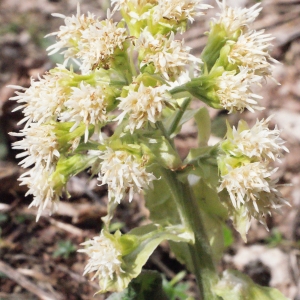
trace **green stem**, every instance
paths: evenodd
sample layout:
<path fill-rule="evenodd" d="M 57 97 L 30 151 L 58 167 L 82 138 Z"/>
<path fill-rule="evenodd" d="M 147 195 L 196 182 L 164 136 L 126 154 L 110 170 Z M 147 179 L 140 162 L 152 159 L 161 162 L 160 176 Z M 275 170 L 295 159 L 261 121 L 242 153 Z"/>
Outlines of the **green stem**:
<path fill-rule="evenodd" d="M 156 127 L 161 131 L 163 135 L 168 141 L 173 148 L 174 150 L 175 148 L 174 141 L 169 137 L 168 133 L 163 124 L 161 121 L 157 121 L 156 123 Z"/>
<path fill-rule="evenodd" d="M 199 209 L 199 207 L 196 202 L 196 200 L 190 186 L 186 183 L 187 184 L 183 184 L 184 200 L 183 204 L 186 208 L 182 208 L 189 218 L 189 222 L 192 229 L 195 235 L 195 244 L 193 245 L 189 244 L 189 248 L 192 259 L 195 267 L 194 269 L 194 273 L 197 279 L 201 297 L 202 300 L 216 300 L 220 298 L 213 292 L 213 287 L 218 281 L 218 276 L 214 264 L 212 257 L 211 249 L 206 233 L 205 229 Z"/>
<path fill-rule="evenodd" d="M 175 94 L 187 93 L 186 84 L 184 84 L 180 86 L 174 88 L 169 91 L 172 96 L 175 96 L 176 95 L 176 98 L 180 98 L 178 97 L 177 97 L 178 95 Z M 181 99 L 182 97 L 180 95 Z M 186 98 L 186 95 L 185 96 Z"/>
<path fill-rule="evenodd" d="M 194 273 L 196 277 L 201 297 L 201 300 L 216 300 L 220 298 L 213 292 L 213 286 L 218 282 L 218 276 L 213 261 L 211 248 L 207 237 L 200 210 L 194 195 L 188 183 L 183 183 L 179 181 L 175 172 L 162 168 L 161 169 L 161 174 L 168 185 L 177 208 L 182 223 L 188 231 L 194 233 L 195 240 L 194 244 L 190 244 L 188 245 L 191 257 L 193 261 L 194 269 Z M 162 123 L 159 123 L 158 126 L 167 139 L 170 140 Z"/>
<path fill-rule="evenodd" d="M 189 97 L 187 98 L 185 98 L 179 110 L 177 110 L 175 117 L 167 131 L 167 135 L 170 136 L 171 136 L 172 132 L 173 134 L 177 128 L 180 121 L 183 115 L 191 101 L 191 98 Z"/>
<path fill-rule="evenodd" d="M 162 175 L 168 184 L 177 207 L 183 225 L 190 231 L 194 233 L 195 240 L 194 244 L 190 244 L 188 245 L 190 253 L 194 266 L 194 273 L 196 277 L 201 297 L 201 300 L 215 300 L 219 299 L 217 295 L 214 294 L 213 287 L 218 281 L 218 276 L 212 258 L 211 249 L 205 230 L 200 211 L 195 198 L 188 183 L 184 184 L 177 179 L 176 173 L 162 168 Z"/>

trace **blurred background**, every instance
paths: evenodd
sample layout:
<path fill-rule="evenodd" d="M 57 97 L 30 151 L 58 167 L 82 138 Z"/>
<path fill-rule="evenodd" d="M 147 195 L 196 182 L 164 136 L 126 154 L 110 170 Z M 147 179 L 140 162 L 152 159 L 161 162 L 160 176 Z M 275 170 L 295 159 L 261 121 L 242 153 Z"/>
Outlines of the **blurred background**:
<path fill-rule="evenodd" d="M 31 77 L 36 78 L 62 61 L 60 54 L 48 57 L 45 49 L 54 42 L 54 37 L 44 38 L 46 34 L 57 31 L 62 23 L 61 19 L 52 17 L 50 13 L 60 13 L 69 16 L 76 13 L 77 0 L 0 0 L 0 299 L 106 299 L 108 295 L 98 295 L 92 298 L 98 287 L 96 283 L 81 275 L 88 258 L 76 251 L 81 242 L 96 235 L 101 229 L 100 217 L 106 215 L 106 187 L 99 187 L 94 179 L 88 181 L 88 175 L 82 173 L 68 183 L 71 199 L 61 201 L 58 213 L 50 217 L 45 213 L 36 224 L 36 210 L 27 208 L 32 199 L 25 196 L 26 187 L 20 187 L 17 179 L 24 171 L 17 164 L 15 157 L 17 152 L 11 149 L 11 143 L 15 141 L 15 137 L 9 136 L 7 132 L 15 132 L 22 128 L 16 124 L 22 117 L 19 112 L 11 113 L 16 103 L 8 100 L 15 92 L 6 85 L 29 86 Z M 248 243 L 245 245 L 234 230 L 228 231 L 225 238 L 228 248 L 219 267 L 220 271 L 228 267 L 242 270 L 260 284 L 277 288 L 287 297 L 294 300 L 300 300 L 300 96 L 300 0 L 264 0 L 260 2 L 264 8 L 259 18 L 253 25 L 255 29 L 264 29 L 275 36 L 273 53 L 273 57 L 279 61 L 274 76 L 281 85 L 268 81 L 258 93 L 264 97 L 263 104 L 266 109 L 258 113 L 245 112 L 241 115 L 228 115 L 225 111 L 209 110 L 213 121 L 213 135 L 210 143 L 214 143 L 224 136 L 226 118 L 235 126 L 241 117 L 251 124 L 260 119 L 273 115 L 271 126 L 277 125 L 282 131 L 282 135 L 290 152 L 284 156 L 278 170 L 279 183 L 286 184 L 280 189 L 292 207 L 284 207 L 282 215 L 273 215 L 268 218 L 269 233 L 258 222 L 254 222 L 248 235 Z M 196 298 L 193 275 L 187 273 L 179 273 L 186 269 L 175 260 L 166 242 L 162 244 L 151 257 L 146 267 L 164 273 L 166 285 L 178 273 L 182 274 L 183 281 L 170 287 L 178 294 L 173 299 L 185 299 L 188 294 Z M 148 213 L 141 198 L 129 204 L 125 200 L 118 208 L 112 231 L 119 228 L 124 232 L 145 222 Z M 206 40 L 204 33 L 208 28 L 209 20 L 218 10 L 214 1 L 205 1 L 216 7 L 198 19 L 184 35 L 186 43 L 193 48 L 193 54 L 199 55 L 205 44 Z M 196 128 L 191 120 L 183 128 L 175 141 L 182 158 L 186 155 L 190 147 L 196 146 Z M 110 1 L 85 0 L 80 2 L 82 14 L 88 11 L 104 18 Z M 228 1 L 229 5 L 250 6 L 257 2 L 248 0 Z M 196 102 L 192 105 L 197 108 L 202 103 Z"/>

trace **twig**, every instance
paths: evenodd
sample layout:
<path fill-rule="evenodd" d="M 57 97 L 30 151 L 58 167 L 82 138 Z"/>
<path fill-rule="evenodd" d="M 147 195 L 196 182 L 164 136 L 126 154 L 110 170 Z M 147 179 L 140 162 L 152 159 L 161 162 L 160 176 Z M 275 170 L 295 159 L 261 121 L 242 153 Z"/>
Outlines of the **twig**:
<path fill-rule="evenodd" d="M 66 231 L 76 236 L 80 236 L 80 237 L 84 236 L 84 231 L 70 224 L 67 224 L 56 220 L 50 217 L 48 219 L 50 223 L 58 228 Z"/>
<path fill-rule="evenodd" d="M 42 300 L 58 300 L 63 299 L 62 295 L 55 293 L 56 294 L 46 292 L 34 284 L 24 276 L 14 269 L 7 264 L 2 261 L 0 261 L 0 272 L 4 273 L 7 277 L 14 281 L 21 286 L 30 292 L 37 296 Z"/>

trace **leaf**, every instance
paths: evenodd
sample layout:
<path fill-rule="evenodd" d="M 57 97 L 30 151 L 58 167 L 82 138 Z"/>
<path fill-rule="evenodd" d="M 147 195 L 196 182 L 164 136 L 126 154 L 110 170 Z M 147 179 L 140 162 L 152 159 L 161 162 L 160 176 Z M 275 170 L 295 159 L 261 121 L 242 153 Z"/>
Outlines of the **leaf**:
<path fill-rule="evenodd" d="M 220 260 L 222 256 L 225 246 L 223 234 L 223 228 L 228 217 L 227 209 L 223 206 L 216 190 L 209 187 L 202 178 L 197 178 L 195 177 L 193 181 L 194 182 L 190 182 L 201 213 L 206 232 L 212 249 L 213 257 L 216 262 Z"/>
<path fill-rule="evenodd" d="M 207 144 L 211 134 L 211 122 L 210 118 L 209 113 L 206 107 L 202 107 L 202 108 L 198 110 L 194 116 L 194 118 L 196 122 L 198 130 L 198 142 L 199 146 L 207 146 Z"/>
<path fill-rule="evenodd" d="M 193 167 L 192 169 L 188 170 L 189 174 L 193 174 L 199 176 L 211 187 L 215 188 L 219 186 L 219 173 L 216 159 L 218 152 L 218 145 L 213 146 L 200 147 L 196 149 L 191 149 L 185 161 L 186 165 L 192 165 Z"/>
<path fill-rule="evenodd" d="M 151 299 L 162 300 L 167 300 L 169 299 L 165 293 L 163 289 L 162 282 L 162 277 L 158 272 L 154 271 L 147 270 L 142 272 L 138 277 L 132 280 L 127 289 L 120 293 L 115 293 L 110 296 L 107 300 L 147 300 Z"/>
<path fill-rule="evenodd" d="M 171 226 L 164 228 L 153 224 L 149 224 L 132 230 L 127 234 L 119 238 L 124 240 L 125 236 L 129 236 L 136 241 L 136 248 L 128 254 L 122 257 L 123 262 L 122 267 L 123 272 L 111 279 L 109 278 L 101 279 L 99 283 L 100 286 L 104 286 L 104 280 L 105 282 L 106 289 L 99 291 L 102 293 L 108 291 L 115 291 L 119 292 L 123 290 L 128 286 L 132 279 L 137 277 L 142 272 L 142 268 L 158 245 L 164 240 L 171 240 L 175 242 L 193 242 L 193 235 L 186 232 L 186 230 L 181 226 Z"/>
<path fill-rule="evenodd" d="M 171 250 L 175 255 L 177 260 L 181 263 L 185 265 L 188 270 L 193 273 L 194 271 L 194 265 L 190 252 L 189 248 L 187 243 L 181 242 L 177 242 L 169 241 L 169 245 Z"/>
<path fill-rule="evenodd" d="M 149 210 L 150 214 L 150 218 L 152 222 L 157 223 L 161 225 L 174 224 L 180 224 L 180 218 L 177 210 L 175 206 L 174 201 L 172 198 L 172 191 L 161 172 L 160 166 L 156 164 L 150 167 L 149 170 L 159 179 L 153 181 L 153 188 L 145 191 L 144 197 L 146 202 L 146 206 Z"/>
<path fill-rule="evenodd" d="M 246 207 L 242 206 L 238 209 L 236 209 L 232 210 L 232 214 L 231 219 L 232 219 L 234 228 L 239 232 L 244 242 L 247 242 L 247 235 L 250 225 L 251 220 L 248 215 L 245 211 L 245 208 Z"/>
<path fill-rule="evenodd" d="M 163 276 L 163 288 L 167 295 L 169 300 L 186 300 L 187 298 L 187 292 L 189 288 L 189 284 L 185 282 L 179 282 L 185 277 L 186 273 L 185 271 L 182 271 L 176 275 L 171 281 L 168 281 L 164 275 Z"/>
<path fill-rule="evenodd" d="M 234 237 L 231 229 L 225 224 L 223 226 L 223 230 L 224 244 L 225 248 L 227 248 L 231 246 L 234 242 Z"/>
<path fill-rule="evenodd" d="M 284 296 L 276 289 L 268 287 L 264 287 L 257 284 L 252 281 L 250 277 L 236 270 L 226 270 L 223 274 L 223 276 L 216 286 L 214 288 L 215 293 L 219 296 L 224 300 L 255 300 L 253 299 L 262 300 L 289 300 Z"/>
<path fill-rule="evenodd" d="M 194 177 L 189 177 L 189 181 L 191 185 L 196 198 L 197 198 L 200 209 L 211 215 L 220 217 L 221 219 L 226 220 L 228 217 L 228 215 L 226 207 L 222 204 L 217 191 L 214 189 L 208 186 L 208 185 L 203 179 L 199 177 L 193 176 Z"/>

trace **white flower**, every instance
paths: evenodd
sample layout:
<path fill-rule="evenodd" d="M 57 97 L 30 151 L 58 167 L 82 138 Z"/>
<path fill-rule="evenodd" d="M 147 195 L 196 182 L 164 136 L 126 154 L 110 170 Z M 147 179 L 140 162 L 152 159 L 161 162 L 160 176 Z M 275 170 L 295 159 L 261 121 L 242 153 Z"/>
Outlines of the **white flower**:
<path fill-rule="evenodd" d="M 21 87 L 11 86 L 24 92 L 16 91 L 17 96 L 11 97 L 10 100 L 15 100 L 22 105 L 14 109 L 12 112 L 23 109 L 24 118 L 17 124 L 26 123 L 25 128 L 29 126 L 33 122 L 40 124 L 48 122 L 52 120 L 56 121 L 58 116 L 64 107 L 64 103 L 68 97 L 69 87 L 61 84 L 61 80 L 70 80 L 72 72 L 66 70 L 62 65 L 52 71 L 55 72 L 47 73 L 37 81 L 31 78 L 31 85 L 28 89 Z"/>
<path fill-rule="evenodd" d="M 264 77 L 271 77 L 274 66 L 270 63 L 279 63 L 271 57 L 269 53 L 271 46 L 270 41 L 274 39 L 270 34 L 264 34 L 264 29 L 259 31 L 250 31 L 240 35 L 237 41 L 228 41 L 228 45 L 233 45 L 228 57 L 228 61 L 233 64 L 237 64 L 241 66 L 246 67 L 257 75 Z"/>
<path fill-rule="evenodd" d="M 194 17 L 199 16 L 205 14 L 201 10 L 207 9 L 213 7 L 206 4 L 201 4 L 202 0 L 165 0 L 163 1 L 159 1 L 157 5 L 154 9 L 153 18 L 155 22 L 159 22 L 162 19 L 170 20 L 178 22 L 184 21 L 188 20 L 192 22 L 194 21 Z"/>
<path fill-rule="evenodd" d="M 61 50 L 61 49 L 68 48 L 60 53 L 66 58 L 66 64 L 70 57 L 74 57 L 78 51 L 78 47 L 77 46 L 82 34 L 83 29 L 84 30 L 92 24 L 97 22 L 94 15 L 88 12 L 88 16 L 82 15 L 81 16 L 79 3 L 78 3 L 76 16 L 67 17 L 67 16 L 60 14 L 52 14 L 53 16 L 58 17 L 64 19 L 65 25 L 60 27 L 59 31 L 47 35 L 46 37 L 56 35 L 58 39 L 56 43 L 47 48 L 47 51 L 50 51 L 49 56 Z"/>
<path fill-rule="evenodd" d="M 50 210 L 50 214 L 54 213 L 58 209 L 58 205 L 59 199 L 61 192 L 54 188 L 50 178 L 53 170 L 47 170 L 39 166 L 31 169 L 20 176 L 19 181 L 21 181 L 20 185 L 27 185 L 29 189 L 25 196 L 32 194 L 33 196 L 33 200 L 29 207 L 29 208 L 33 206 L 38 207 L 38 211 L 36 220 L 38 221 L 41 215 L 43 210 L 44 210 L 48 207 Z"/>
<path fill-rule="evenodd" d="M 49 124 L 45 125 L 40 125 L 36 123 L 32 123 L 31 126 L 24 129 L 19 133 L 11 133 L 11 135 L 25 137 L 21 140 L 13 143 L 13 149 L 20 149 L 25 151 L 17 155 L 16 158 L 20 158 L 26 156 L 20 163 L 24 169 L 34 164 L 37 168 L 42 167 L 49 170 L 52 165 L 57 161 L 60 155 L 58 148 L 58 144 L 56 136 L 54 132 L 55 127 Z"/>
<path fill-rule="evenodd" d="M 85 143 L 88 139 L 89 130 L 89 125 L 99 126 L 107 121 L 106 109 L 105 92 L 105 86 L 98 86 L 94 87 L 82 81 L 78 87 L 72 87 L 72 91 L 68 100 L 64 104 L 67 109 L 61 115 L 60 120 L 64 122 L 75 122 L 70 130 L 71 132 L 78 127 L 81 122 L 85 123 L 86 128 L 85 133 Z"/>
<path fill-rule="evenodd" d="M 228 192 L 233 205 L 236 208 L 240 208 L 241 205 L 249 201 L 256 203 L 258 193 L 264 191 L 270 193 L 270 190 L 268 180 L 271 176 L 271 172 L 267 168 L 266 164 L 259 162 L 253 162 L 240 167 L 234 168 L 228 167 L 229 171 L 226 175 L 222 176 L 222 182 L 219 191 L 220 191 L 226 188 Z"/>
<path fill-rule="evenodd" d="M 158 33 L 155 37 L 151 35 L 151 33 L 146 30 L 144 30 L 141 35 L 136 44 L 136 49 L 139 51 L 144 51 L 144 55 L 140 67 L 141 68 L 149 64 L 153 64 L 155 68 L 155 72 L 161 74 L 168 80 L 174 81 L 185 71 L 190 64 L 194 64 L 195 69 L 199 69 L 199 64 L 203 63 L 201 59 L 189 54 L 191 48 L 184 45 L 184 41 L 174 40 L 174 34 L 172 31 L 169 37 L 166 37 Z"/>
<path fill-rule="evenodd" d="M 122 261 L 122 253 L 116 247 L 112 240 L 105 236 L 102 230 L 100 236 L 96 236 L 91 240 L 85 242 L 80 245 L 88 246 L 87 248 L 78 250 L 78 252 L 83 252 L 87 254 L 90 258 L 85 268 L 83 276 L 88 273 L 96 272 L 92 278 L 93 281 L 97 276 L 103 283 L 102 290 L 106 290 L 108 282 L 108 280 L 120 275 L 120 273 L 124 272 L 121 267 Z"/>
<path fill-rule="evenodd" d="M 125 151 L 115 151 L 107 147 L 107 151 L 103 153 L 100 157 L 103 160 L 101 164 L 101 170 L 98 176 L 98 180 L 103 183 L 100 185 L 108 184 L 108 197 L 110 201 L 114 200 L 115 202 L 119 203 L 124 197 L 129 192 L 129 201 L 132 201 L 134 193 L 141 193 L 144 188 L 146 189 L 152 186 L 151 181 L 157 179 L 152 173 L 148 173 L 145 168 L 142 161 L 138 161 L 134 156 Z"/>
<path fill-rule="evenodd" d="M 80 15 L 79 3 L 76 16 L 68 17 L 58 14 L 53 14 L 55 16 L 63 18 L 65 22 L 65 26 L 60 26 L 60 30 L 49 35 L 57 35 L 59 41 L 46 49 L 50 51 L 49 55 L 53 54 L 65 48 L 68 48 L 60 53 L 64 54 L 65 60 L 64 64 L 65 66 L 70 58 L 77 59 L 76 61 L 80 66 L 82 73 L 86 74 L 95 68 L 100 67 L 109 68 L 109 61 L 117 48 L 123 50 L 123 44 L 127 38 L 127 32 L 125 28 L 118 28 L 117 23 L 112 22 L 110 11 L 107 12 L 107 19 L 102 21 L 95 19 L 94 15 L 89 12 L 87 16 L 83 15 Z"/>
<path fill-rule="evenodd" d="M 162 110 L 165 106 L 165 102 L 171 101 L 171 95 L 167 91 L 167 86 L 165 85 L 160 86 L 156 87 L 145 87 L 142 82 L 139 86 L 138 91 L 129 90 L 128 96 L 117 98 L 121 101 L 118 108 L 124 111 L 115 119 L 121 122 L 127 114 L 129 118 L 129 124 L 128 126 L 131 132 L 142 127 L 145 123 L 149 121 L 155 123 L 161 117 Z"/>
<path fill-rule="evenodd" d="M 234 71 L 226 71 L 220 76 L 216 80 L 216 93 L 222 106 L 231 113 L 237 111 L 242 112 L 246 107 L 249 111 L 254 112 L 254 110 L 262 110 L 263 108 L 258 105 L 257 100 L 263 98 L 256 94 L 252 93 L 251 89 L 251 85 L 261 81 L 261 77 L 257 75 L 249 73 L 248 68 L 241 68 L 239 74 Z"/>
<path fill-rule="evenodd" d="M 239 209 L 243 207 L 249 222 L 250 222 L 252 216 L 265 225 L 265 218 L 267 214 L 271 214 L 272 209 L 278 210 L 283 205 L 288 203 L 277 189 L 276 181 L 272 180 L 271 177 L 277 170 L 277 169 L 270 171 L 267 166 L 267 163 L 258 162 L 254 162 L 233 169 L 228 165 L 228 173 L 222 177 L 222 181 L 218 191 L 227 190 L 231 200 L 234 209 Z"/>
<path fill-rule="evenodd" d="M 128 37 L 126 28 L 117 27 L 117 23 L 114 23 L 108 14 L 108 19 L 100 22 L 96 22 L 81 31 L 81 36 L 78 42 L 78 51 L 75 56 L 80 59 L 82 63 L 80 67 L 83 73 L 87 73 L 93 69 L 98 67 L 102 67 L 106 69 L 110 67 L 110 59 L 112 59 L 114 54 L 117 49 L 123 50 L 123 45 Z"/>
<path fill-rule="evenodd" d="M 253 22 L 257 17 L 262 9 L 260 6 L 260 3 L 258 3 L 249 8 L 233 8 L 226 5 L 226 0 L 221 1 L 217 1 L 218 6 L 222 9 L 221 13 L 216 14 L 219 18 L 218 20 L 214 19 L 214 23 L 218 24 L 222 24 L 226 31 L 229 36 L 233 34 L 238 30 L 241 29 L 245 32 L 248 30 L 249 25 L 253 23 Z"/>
<path fill-rule="evenodd" d="M 246 156 L 250 158 L 256 158 L 260 160 L 262 159 L 268 161 L 274 161 L 280 157 L 283 150 L 287 152 L 289 151 L 284 145 L 285 141 L 279 137 L 281 131 L 276 127 L 272 130 L 268 129 L 268 124 L 271 118 L 270 116 L 268 119 L 259 121 L 258 119 L 256 123 L 252 128 L 248 129 L 244 127 L 244 123 L 241 123 L 237 129 L 233 126 L 232 136 L 227 137 L 229 142 L 234 145 L 234 148 L 229 148 L 229 153 L 234 156 Z"/>

